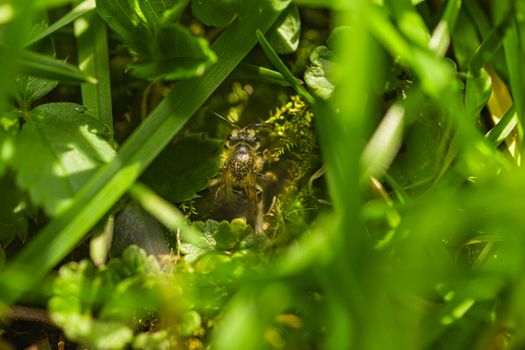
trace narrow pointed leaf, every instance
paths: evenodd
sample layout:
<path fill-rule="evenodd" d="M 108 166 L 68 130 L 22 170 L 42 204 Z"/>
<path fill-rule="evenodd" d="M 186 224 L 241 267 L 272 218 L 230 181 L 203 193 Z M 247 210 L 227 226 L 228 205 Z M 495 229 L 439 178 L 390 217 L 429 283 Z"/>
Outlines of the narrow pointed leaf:
<path fill-rule="evenodd" d="M 95 78 L 83 73 L 76 67 L 57 59 L 31 51 L 24 50 L 20 52 L 18 57 L 20 66 L 22 72 L 41 78 L 76 84 L 81 83 L 89 83 L 93 84 L 97 82 Z M 5 48 L 0 48 L 0 56 L 9 49 Z"/>

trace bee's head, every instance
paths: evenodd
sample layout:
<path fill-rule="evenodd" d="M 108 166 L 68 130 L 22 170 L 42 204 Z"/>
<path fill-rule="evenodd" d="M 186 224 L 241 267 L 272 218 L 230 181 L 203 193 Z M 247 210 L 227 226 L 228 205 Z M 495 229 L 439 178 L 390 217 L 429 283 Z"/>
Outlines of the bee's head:
<path fill-rule="evenodd" d="M 246 128 L 242 128 L 240 129 L 233 129 L 229 137 L 227 145 L 230 148 L 237 146 L 243 146 L 248 147 L 252 150 L 256 150 L 261 146 L 257 138 L 257 135 L 254 129 Z"/>

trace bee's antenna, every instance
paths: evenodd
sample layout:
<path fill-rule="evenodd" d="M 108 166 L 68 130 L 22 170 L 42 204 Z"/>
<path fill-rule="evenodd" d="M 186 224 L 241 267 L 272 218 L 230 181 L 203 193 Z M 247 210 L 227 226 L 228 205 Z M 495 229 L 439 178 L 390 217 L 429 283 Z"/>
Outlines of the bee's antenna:
<path fill-rule="evenodd" d="M 207 109 L 207 111 L 213 114 L 217 117 L 224 121 L 234 128 L 239 128 L 235 124 L 226 118 L 214 111 L 210 109 Z"/>

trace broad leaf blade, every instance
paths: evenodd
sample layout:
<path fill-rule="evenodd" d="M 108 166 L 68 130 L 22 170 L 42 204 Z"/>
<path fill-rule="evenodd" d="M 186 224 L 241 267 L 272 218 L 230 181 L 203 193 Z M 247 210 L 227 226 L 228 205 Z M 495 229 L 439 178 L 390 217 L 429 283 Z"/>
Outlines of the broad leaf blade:
<path fill-rule="evenodd" d="M 30 106 L 33 102 L 42 97 L 48 93 L 52 90 L 58 85 L 58 81 L 39 78 L 33 76 L 22 74 L 18 74 L 16 81 L 16 97 L 20 106 L 23 108 L 23 106 Z"/>
<path fill-rule="evenodd" d="M 474 119 L 478 117 L 479 114 L 482 109 L 487 103 L 492 93 L 492 81 L 488 73 L 484 69 L 480 69 L 478 76 L 467 77 L 466 83 L 465 94 L 465 108 L 467 115 Z"/>
<path fill-rule="evenodd" d="M 154 25 L 158 25 L 161 21 L 164 13 L 175 5 L 178 2 L 175 0 L 162 0 L 158 1 L 144 0 L 139 0 L 138 3 L 140 9 L 143 15 L 147 22 Z"/>
<path fill-rule="evenodd" d="M 130 69 L 140 78 L 155 80 L 161 79 L 172 80 L 189 78 L 202 75 L 205 69 L 216 61 L 216 56 L 209 48 L 206 40 L 195 36 L 185 27 L 177 23 L 172 23 L 171 19 L 178 17 L 186 2 L 182 2 L 177 5 L 172 1 L 149 2 L 143 0 L 133 3 L 129 0 L 119 0 L 114 2 L 106 0 L 97 0 L 99 13 L 112 29 L 120 35 L 125 43 L 137 53 L 137 61 L 129 65 Z"/>
<path fill-rule="evenodd" d="M 2 198 L 0 201 L 0 246 L 4 246 L 11 242 L 15 237 L 19 237 L 23 241 L 27 235 L 28 225 L 28 221 L 23 212 L 19 209 L 19 205 L 22 199 L 22 195 L 18 189 L 17 189 L 11 176 L 5 176 L 0 179 L 0 193 L 2 193 Z"/>
<path fill-rule="evenodd" d="M 457 62 L 462 69 L 466 67 L 469 60 L 474 54 L 479 46 L 480 42 L 476 29 L 470 17 L 466 12 L 462 11 L 459 15 L 459 19 L 454 29 L 454 39 L 452 45 Z"/>
<path fill-rule="evenodd" d="M 139 246 L 149 254 L 158 255 L 165 254 L 169 254 L 170 250 L 164 237 L 165 230 L 159 222 L 140 207 L 137 203 L 131 202 L 115 217 L 115 225 L 110 250 L 111 257 L 120 257 L 127 247 L 131 245 L 135 245 Z"/>
<path fill-rule="evenodd" d="M 191 5 L 192 12 L 194 16 L 206 25 L 219 27 L 227 24 L 232 21 L 238 10 L 238 4 L 239 0 L 192 0 Z"/>
<path fill-rule="evenodd" d="M 219 165 L 220 156 L 222 151 L 222 147 L 219 143 L 209 140 L 205 140 L 196 136 L 190 136 L 167 146 L 145 172 L 141 178 L 144 183 L 164 198 L 173 203 L 178 203 L 190 199 L 199 191 L 203 189 L 207 186 L 209 179 L 216 175 Z"/>
<path fill-rule="evenodd" d="M 305 72 L 304 77 L 305 82 L 313 91 L 316 95 L 324 99 L 328 99 L 332 94 L 335 88 L 335 84 L 331 80 L 331 73 L 333 72 L 335 63 L 333 62 L 334 58 L 334 53 L 325 46 L 318 46 L 312 53 L 310 56 L 310 62 L 312 63 Z"/>
<path fill-rule="evenodd" d="M 139 16 L 141 10 L 136 8 L 134 2 L 127 0 L 96 0 L 97 10 L 102 19 L 116 32 L 131 49 L 137 52 L 150 52 L 150 47 L 151 29 L 145 21 L 144 17 Z"/>
<path fill-rule="evenodd" d="M 43 205 L 47 213 L 52 216 L 56 215 L 69 205 L 71 199 L 75 194 L 102 164 L 111 160 L 114 155 L 114 151 L 110 144 L 102 137 L 108 131 L 91 116 L 82 112 L 86 109 L 79 105 L 68 103 L 52 103 L 39 106 L 33 110 L 31 118 L 24 125 L 18 140 L 17 153 L 13 161 L 13 165 L 17 172 L 17 183 L 22 187 L 28 190 L 32 199 L 35 203 Z"/>
<path fill-rule="evenodd" d="M 295 52 L 297 49 L 299 44 L 301 24 L 298 7 L 295 3 L 291 3 L 289 7 L 284 11 L 276 22 L 268 32 L 267 38 L 269 42 L 278 54 L 287 54 Z"/>
<path fill-rule="evenodd" d="M 206 41 L 202 38 L 197 38 L 186 28 L 178 24 L 166 24 L 159 29 L 155 36 L 155 44 L 153 55 L 145 58 L 129 66 L 138 77 L 155 80 L 160 79 L 171 80 L 189 78 L 203 74 L 206 68 L 216 61 L 216 55 L 209 49 Z"/>

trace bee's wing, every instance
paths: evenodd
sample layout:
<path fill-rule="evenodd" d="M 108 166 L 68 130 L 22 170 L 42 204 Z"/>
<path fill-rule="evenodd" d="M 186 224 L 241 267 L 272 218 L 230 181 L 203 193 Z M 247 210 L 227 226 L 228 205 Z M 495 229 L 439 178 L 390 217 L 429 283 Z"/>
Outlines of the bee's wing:
<path fill-rule="evenodd" d="M 220 184 L 216 192 L 215 197 L 218 202 L 231 202 L 233 199 L 233 184 L 232 175 L 228 172 L 227 171 L 222 174 Z"/>

